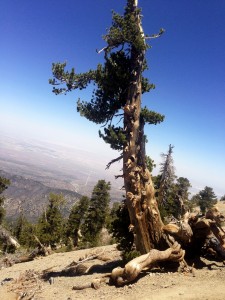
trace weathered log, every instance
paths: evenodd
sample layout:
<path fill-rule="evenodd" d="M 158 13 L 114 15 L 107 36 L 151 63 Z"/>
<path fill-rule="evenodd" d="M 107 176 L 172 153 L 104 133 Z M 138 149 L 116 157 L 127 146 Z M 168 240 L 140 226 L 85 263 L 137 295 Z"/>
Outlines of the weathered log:
<path fill-rule="evenodd" d="M 119 286 L 123 285 L 135 280 L 142 270 L 146 268 L 150 269 L 155 263 L 163 261 L 171 261 L 178 262 L 183 260 L 185 252 L 177 242 L 175 242 L 172 247 L 171 247 L 164 251 L 160 251 L 155 249 L 152 249 L 149 253 L 140 256 L 127 263 L 124 268 L 119 267 L 114 269 L 111 274 L 111 278 L 114 283 Z"/>

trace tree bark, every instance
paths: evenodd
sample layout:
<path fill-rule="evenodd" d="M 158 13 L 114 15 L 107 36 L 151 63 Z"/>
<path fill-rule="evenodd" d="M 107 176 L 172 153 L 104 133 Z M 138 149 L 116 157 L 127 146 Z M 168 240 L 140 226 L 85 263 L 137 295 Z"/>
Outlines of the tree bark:
<path fill-rule="evenodd" d="M 133 45 L 131 51 L 131 57 L 132 71 L 130 84 L 128 89 L 127 100 L 124 110 L 124 129 L 127 135 L 127 142 L 124 147 L 123 162 L 124 182 L 126 193 L 126 202 L 128 209 L 131 223 L 130 225 L 130 229 L 134 234 L 134 242 L 137 250 L 142 254 L 148 253 L 152 249 L 159 245 L 162 233 L 162 222 L 155 197 L 154 189 L 150 173 L 147 168 L 145 162 L 144 120 L 143 122 L 140 115 L 141 111 L 142 79 L 142 74 L 145 54 L 145 50 L 140 50 Z M 128 7 L 131 9 L 135 16 L 137 24 L 144 41 L 143 31 L 142 29 L 140 15 L 137 9 L 138 1 L 132 0 L 128 0 Z"/>

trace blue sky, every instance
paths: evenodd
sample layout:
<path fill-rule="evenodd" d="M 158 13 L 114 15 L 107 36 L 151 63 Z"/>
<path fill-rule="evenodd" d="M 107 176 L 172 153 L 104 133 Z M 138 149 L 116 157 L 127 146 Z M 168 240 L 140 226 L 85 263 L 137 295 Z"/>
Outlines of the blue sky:
<path fill-rule="evenodd" d="M 151 41 L 152 48 L 146 53 L 150 69 L 145 74 L 156 85 L 156 89 L 143 97 L 143 104 L 167 116 L 162 125 L 145 127 L 149 142 L 147 146 L 148 154 L 159 164 L 161 152 L 167 152 L 169 144 L 174 145 L 174 161 L 178 176 L 187 177 L 195 188 L 213 187 L 216 193 L 221 196 L 225 193 L 225 83 L 225 1 L 217 0 L 140 0 L 139 4 L 143 10 L 143 27 L 147 34 L 157 33 L 162 26 L 166 31 L 162 37 Z M 1 38 L 0 57 L 0 75 L 1 79 L 0 100 L 0 121 L 1 131 L 20 136 L 26 136 L 66 144 L 72 144 L 78 147 L 109 154 L 110 158 L 116 157 L 118 153 L 113 153 L 98 137 L 99 127 L 80 117 L 76 111 L 76 101 L 78 97 L 88 100 L 90 96 L 90 90 L 71 93 L 66 96 L 55 96 L 52 92 L 48 80 L 51 76 L 51 62 L 67 62 L 69 67 L 74 66 L 77 72 L 82 72 L 95 67 L 99 62 L 103 62 L 103 55 L 96 53 L 96 49 L 100 49 L 105 45 L 102 36 L 111 23 L 111 9 L 122 13 L 126 1 L 100 0 L 63 0 L 42 0 L 38 1 L 22 0 L 7 0 L 0 3 L 0 34 Z"/>

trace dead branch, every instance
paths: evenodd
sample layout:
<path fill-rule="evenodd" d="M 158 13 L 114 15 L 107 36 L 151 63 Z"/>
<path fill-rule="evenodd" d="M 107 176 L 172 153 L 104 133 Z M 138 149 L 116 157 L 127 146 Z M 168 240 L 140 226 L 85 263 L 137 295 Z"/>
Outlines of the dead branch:
<path fill-rule="evenodd" d="M 99 54 L 104 51 L 105 51 L 110 47 L 106 46 L 101 49 L 100 50 L 96 49 L 96 52 Z"/>
<path fill-rule="evenodd" d="M 51 254 L 51 249 L 48 248 L 43 245 L 40 241 L 36 235 L 33 235 L 38 244 L 38 248 L 39 250 L 38 254 L 40 255 L 40 254 L 45 256 L 49 256 L 47 255 Z"/>
<path fill-rule="evenodd" d="M 109 169 L 112 164 L 116 162 L 121 160 L 123 157 L 123 155 L 120 155 L 120 156 L 112 160 L 106 165 L 106 169 Z"/>
<path fill-rule="evenodd" d="M 162 28 L 162 30 L 161 28 L 158 34 L 154 34 L 150 36 L 146 36 L 144 37 L 146 40 L 151 39 L 153 39 L 161 37 L 162 35 L 165 31 L 166 30 Z"/>
<path fill-rule="evenodd" d="M 122 175 L 117 175 L 113 176 L 115 177 L 115 179 L 121 178 L 125 178 L 124 177 L 123 173 Z"/>

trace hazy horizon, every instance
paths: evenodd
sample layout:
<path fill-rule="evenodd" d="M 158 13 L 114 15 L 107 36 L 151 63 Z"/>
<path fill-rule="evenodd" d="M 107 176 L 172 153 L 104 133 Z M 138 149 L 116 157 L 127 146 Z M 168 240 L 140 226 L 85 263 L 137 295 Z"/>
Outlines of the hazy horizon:
<path fill-rule="evenodd" d="M 57 166 L 61 161 L 66 159 L 68 165 L 72 168 L 74 162 L 78 163 L 80 159 L 82 162 L 80 169 L 86 172 L 86 168 L 90 168 L 90 171 L 95 169 L 94 173 L 97 174 L 95 170 L 99 170 L 99 180 L 103 177 L 107 180 L 112 180 L 114 185 L 115 183 L 114 176 L 121 174 L 122 165 L 122 161 L 111 166 L 109 170 L 105 169 L 107 163 L 112 159 L 117 157 L 117 152 L 112 150 L 108 151 L 108 146 L 103 144 L 105 152 L 100 152 L 94 147 L 85 148 L 77 142 L 75 144 L 69 143 L 52 142 L 52 141 L 38 139 L 28 136 L 14 136 L 0 130 L 0 134 L 1 140 L 0 144 L 2 148 L 5 139 L 9 138 L 16 143 L 21 142 L 21 146 L 26 143 L 35 147 L 40 146 L 53 150 L 54 149 L 55 153 L 53 156 L 55 160 L 55 166 Z M 175 173 L 177 177 L 184 177 L 188 178 L 192 186 L 190 190 L 191 194 L 196 194 L 206 186 L 212 187 L 218 198 L 222 197 L 225 194 L 223 186 L 214 181 L 203 181 L 204 178 L 199 178 L 197 172 L 196 176 L 191 177 L 186 174 L 182 173 L 182 169 L 177 168 L 175 157 L 177 155 L 173 155 L 174 161 Z M 153 171 L 153 175 L 157 175 L 159 172 L 160 164 L 162 161 L 160 153 L 154 158 L 157 167 Z M 16 147 L 12 142 L 10 147 L 12 151 L 17 151 Z M 122 182 L 121 180 L 117 182 L 116 186 L 122 188 Z M 77 157 L 78 150 L 82 157 Z M 69 172 L 75 176 L 76 172 L 74 168 L 74 174 Z M 48 163 L 54 164 L 54 160 Z M 176 153 L 176 149 L 174 147 L 174 154 Z M 8 158 L 12 157 L 11 152 Z M 34 164 L 38 163 L 33 159 Z M 45 167 L 48 168 L 48 164 L 46 163 Z M 0 161 L 2 157 L 0 154 Z M 40 150 L 40 155 L 42 155 Z M 41 165 L 43 165 L 42 161 Z"/>

